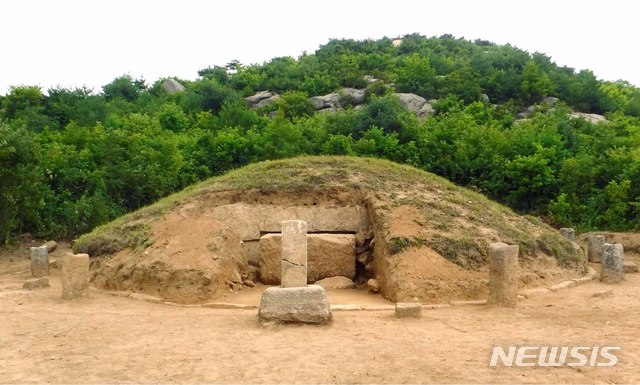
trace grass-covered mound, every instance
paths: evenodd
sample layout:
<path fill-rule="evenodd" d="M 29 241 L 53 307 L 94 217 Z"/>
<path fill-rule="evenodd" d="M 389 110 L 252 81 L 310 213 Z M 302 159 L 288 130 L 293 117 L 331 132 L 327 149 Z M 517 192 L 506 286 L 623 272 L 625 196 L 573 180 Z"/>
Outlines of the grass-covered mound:
<path fill-rule="evenodd" d="M 137 262 L 128 264 L 132 268 L 158 250 L 159 243 L 170 244 L 183 228 L 186 236 L 216 206 L 241 202 L 277 202 L 279 206 L 316 204 L 333 198 L 333 204 L 362 204 L 369 212 L 374 240 L 372 274 L 380 281 L 382 293 L 393 300 L 415 297 L 425 300 L 459 297 L 469 298 L 482 296 L 486 288 L 487 247 L 490 243 L 498 241 L 520 245 L 521 285 L 534 284 L 537 280 L 584 272 L 585 266 L 582 251 L 551 228 L 535 218 L 521 216 L 475 192 L 456 186 L 441 177 L 410 167 L 379 159 L 348 157 L 299 157 L 253 164 L 198 184 L 100 227 L 78 239 L 74 245 L 75 251 L 97 256 L 117 255 L 129 261 L 133 258 Z M 218 239 L 234 218 L 216 218 L 222 222 L 214 225 L 217 235 L 203 233 L 201 238 L 213 237 Z M 127 288 L 156 291 L 166 295 L 166 290 L 156 290 L 158 285 L 135 285 L 135 273 L 123 275 L 134 281 Z M 235 261 L 239 276 L 245 273 L 246 259 L 236 255 L 229 260 Z M 204 280 L 209 287 L 211 281 L 219 282 L 221 286 L 232 283 L 233 279 L 211 279 L 212 269 Z M 198 256 L 191 256 L 187 268 L 198 272 Z M 212 253 L 225 254 L 225 250 L 204 239 Z M 121 261 L 109 271 L 126 270 L 127 262 Z M 161 278 L 139 273 L 147 283 Z M 179 253 L 188 254 L 192 244 L 184 243 Z M 213 295 L 220 288 L 209 288 L 206 293 Z M 163 259 L 164 266 L 171 261 L 171 257 Z M 178 223 L 173 233 L 172 223 Z M 120 288 L 112 282 L 109 287 Z M 189 231 L 190 219 L 194 224 Z"/>

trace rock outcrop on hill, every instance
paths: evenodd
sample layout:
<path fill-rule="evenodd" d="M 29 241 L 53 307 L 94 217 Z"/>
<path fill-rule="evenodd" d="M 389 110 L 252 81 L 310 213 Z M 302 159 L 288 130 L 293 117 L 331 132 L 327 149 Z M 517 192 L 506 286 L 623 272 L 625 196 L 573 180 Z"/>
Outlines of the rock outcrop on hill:
<path fill-rule="evenodd" d="M 162 88 L 166 93 L 171 95 L 174 94 L 186 91 L 186 87 L 185 87 L 180 83 L 176 80 L 171 78 L 168 78 L 163 82 L 161 86 Z"/>

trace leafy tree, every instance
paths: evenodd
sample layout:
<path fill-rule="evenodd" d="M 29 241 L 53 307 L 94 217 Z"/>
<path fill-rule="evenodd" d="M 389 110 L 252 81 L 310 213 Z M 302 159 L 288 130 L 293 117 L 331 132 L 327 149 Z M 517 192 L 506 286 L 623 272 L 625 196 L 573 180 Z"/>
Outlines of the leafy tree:
<path fill-rule="evenodd" d="M 37 148 L 37 142 L 34 134 L 23 128 L 14 129 L 0 122 L 0 243 L 6 242 L 14 231 L 20 232 L 38 230 L 37 210 L 41 205 L 41 183 L 44 176 L 39 166 Z"/>
<path fill-rule="evenodd" d="M 538 102 L 545 96 L 552 95 L 555 91 L 555 87 L 553 83 L 549 78 L 533 61 L 529 61 L 525 66 L 520 87 L 520 96 L 527 104 Z"/>
<path fill-rule="evenodd" d="M 201 70 L 196 81 L 181 81 L 188 91 L 170 96 L 161 91 L 162 80 L 147 88 L 144 81 L 124 74 L 103 87 L 101 93 L 86 89 L 52 88 L 44 95 L 39 87 L 17 86 L 0 98 L 0 241 L 5 242 L 14 234 L 27 231 L 40 236 L 69 238 L 195 182 L 254 161 L 306 154 L 342 154 L 381 157 L 420 167 L 477 190 L 524 213 L 544 215 L 557 225 L 568 225 L 580 229 L 640 230 L 640 165 L 640 89 L 624 81 L 602 82 L 590 71 L 558 66 L 546 55 L 483 41 L 473 42 L 447 35 L 430 38 L 414 34 L 404 36 L 397 48 L 389 38 L 370 40 L 336 39 L 298 58 L 280 57 L 261 64 L 244 65 L 235 61 Z M 366 88 L 365 104 L 327 114 L 317 114 L 307 96 L 338 92 L 343 87 Z M 402 91 L 439 99 L 433 104 L 435 115 L 418 119 L 390 94 Z M 263 90 L 280 93 L 282 98 L 262 110 L 249 109 L 242 98 Z M 552 106 L 540 103 L 526 120 L 516 119 L 516 114 L 550 94 L 561 99 Z M 573 110 L 606 114 L 607 121 L 597 124 L 567 116 Z M 495 105 L 478 101 L 484 92 Z M 367 77 L 381 79 L 369 86 Z"/>
<path fill-rule="evenodd" d="M 426 98 L 433 97 L 435 88 L 435 73 L 431 66 L 428 58 L 414 54 L 403 59 L 397 72 L 396 85 L 397 89 L 401 92 L 406 92 L 415 93 Z"/>
<path fill-rule="evenodd" d="M 132 102 L 136 100 L 140 93 L 146 90 L 145 80 L 141 79 L 133 79 L 129 74 L 118 77 L 103 87 L 103 92 L 107 100 L 111 100 L 117 98 L 119 98 L 129 102 Z"/>
<path fill-rule="evenodd" d="M 220 84 L 217 80 L 206 78 L 193 83 L 193 90 L 187 93 L 184 100 L 184 108 L 188 111 L 199 111 L 203 110 L 215 113 L 219 111 L 225 101 L 234 101 L 238 100 L 237 94 L 232 90 Z"/>
<path fill-rule="evenodd" d="M 175 132 L 182 131 L 186 130 L 190 125 L 190 121 L 183 111 L 179 106 L 174 103 L 168 103 L 163 105 L 158 115 L 158 119 L 161 126 L 165 129 L 170 130 Z"/>
<path fill-rule="evenodd" d="M 18 86 L 16 87 L 11 87 L 9 94 L 4 97 L 3 100 L 2 106 L 5 118 L 10 119 L 16 119 L 30 110 L 35 110 L 40 111 L 42 108 L 44 97 L 39 87 L 31 86 Z"/>
<path fill-rule="evenodd" d="M 290 119 L 291 118 L 306 116 L 311 116 L 316 111 L 313 105 L 310 101 L 306 93 L 297 91 L 287 91 L 278 99 L 274 102 L 271 108 L 279 110 L 283 112 L 285 117 Z"/>

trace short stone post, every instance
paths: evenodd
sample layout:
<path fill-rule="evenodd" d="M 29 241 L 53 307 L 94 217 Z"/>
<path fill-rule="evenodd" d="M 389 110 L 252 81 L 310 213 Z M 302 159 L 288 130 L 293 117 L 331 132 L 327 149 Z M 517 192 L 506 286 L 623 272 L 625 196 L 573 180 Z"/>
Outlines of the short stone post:
<path fill-rule="evenodd" d="M 570 240 L 575 242 L 576 238 L 575 234 L 575 230 L 572 228 L 561 228 L 560 230 L 560 234 L 566 238 Z"/>
<path fill-rule="evenodd" d="M 74 254 L 68 253 L 63 257 L 62 272 L 62 299 L 72 299 L 84 295 L 89 285 L 89 256 L 86 254 Z"/>
<path fill-rule="evenodd" d="M 509 245 L 500 242 L 489 245 L 489 296 L 486 304 L 508 307 L 515 307 L 517 303 L 518 279 L 518 261 L 519 247 L 516 245 Z"/>
<path fill-rule="evenodd" d="M 602 258 L 605 240 L 605 235 L 592 235 L 588 237 L 588 258 L 589 262 L 600 263 Z"/>
<path fill-rule="evenodd" d="M 307 286 L 307 222 L 298 220 L 290 220 L 282 223 L 282 237 L 281 242 L 282 246 L 281 263 L 281 287 L 303 287 Z"/>
<path fill-rule="evenodd" d="M 600 278 L 603 283 L 617 283 L 623 280 L 624 274 L 624 267 L 623 244 L 614 244 L 604 243 L 601 265 L 601 274 Z"/>
<path fill-rule="evenodd" d="M 48 249 L 44 245 L 39 247 L 31 247 L 31 276 L 34 278 L 38 278 L 50 275 L 49 274 L 49 268 Z"/>

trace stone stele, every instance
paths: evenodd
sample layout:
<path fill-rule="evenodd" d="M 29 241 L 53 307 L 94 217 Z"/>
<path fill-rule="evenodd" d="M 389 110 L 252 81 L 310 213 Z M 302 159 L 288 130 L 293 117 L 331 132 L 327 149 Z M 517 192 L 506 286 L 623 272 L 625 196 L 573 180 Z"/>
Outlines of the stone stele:
<path fill-rule="evenodd" d="M 504 243 L 492 243 L 489 247 L 489 295 L 487 304 L 508 307 L 515 307 L 517 303 L 518 275 L 518 261 L 519 247 L 516 245 L 508 245 Z"/>
<path fill-rule="evenodd" d="M 62 274 L 62 299 L 70 299 L 77 298 L 85 294 L 89 284 L 89 256 L 86 254 L 74 254 L 68 253 L 63 257 Z"/>
<path fill-rule="evenodd" d="M 48 250 L 46 246 L 41 246 L 39 247 L 31 247 L 31 276 L 34 278 L 40 278 L 49 275 L 49 267 Z"/>

